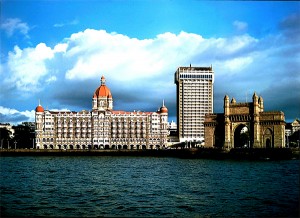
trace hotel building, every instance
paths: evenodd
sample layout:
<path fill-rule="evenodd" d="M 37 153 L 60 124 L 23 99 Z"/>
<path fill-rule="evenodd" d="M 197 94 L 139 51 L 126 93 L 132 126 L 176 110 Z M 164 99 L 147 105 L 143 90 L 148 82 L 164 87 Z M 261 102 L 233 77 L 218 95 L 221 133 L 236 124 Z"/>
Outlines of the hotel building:
<path fill-rule="evenodd" d="M 177 99 L 177 130 L 180 143 L 181 142 L 185 142 L 189 143 L 194 142 L 199 142 L 204 140 L 204 122 L 205 114 L 213 113 L 213 95 L 214 73 L 212 67 L 179 67 L 175 73 L 175 83 L 177 87 L 176 93 Z"/>
<path fill-rule="evenodd" d="M 154 112 L 146 112 L 136 111 L 130 112 L 113 110 L 113 98 L 110 90 L 106 85 L 105 76 L 101 76 L 101 85 L 95 91 L 92 100 L 92 110 L 88 111 L 84 110 L 79 112 L 63 111 L 52 111 L 46 110 L 39 104 L 36 108 L 35 118 L 36 130 L 36 148 L 41 149 L 155 149 L 166 147 L 167 143 L 168 129 L 168 110 L 163 103 L 159 110 Z"/>

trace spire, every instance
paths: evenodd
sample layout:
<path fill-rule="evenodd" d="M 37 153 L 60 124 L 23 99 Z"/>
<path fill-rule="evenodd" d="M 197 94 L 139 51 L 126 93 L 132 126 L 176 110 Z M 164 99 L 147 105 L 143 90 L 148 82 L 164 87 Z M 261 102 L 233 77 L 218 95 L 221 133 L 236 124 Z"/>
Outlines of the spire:
<path fill-rule="evenodd" d="M 102 75 L 101 80 L 101 85 L 105 85 L 105 79 L 104 75 Z"/>
<path fill-rule="evenodd" d="M 163 101 L 162 106 L 165 107 L 164 98 Z"/>
<path fill-rule="evenodd" d="M 41 106 L 40 99 L 39 100 L 39 105 L 37 106 Z"/>

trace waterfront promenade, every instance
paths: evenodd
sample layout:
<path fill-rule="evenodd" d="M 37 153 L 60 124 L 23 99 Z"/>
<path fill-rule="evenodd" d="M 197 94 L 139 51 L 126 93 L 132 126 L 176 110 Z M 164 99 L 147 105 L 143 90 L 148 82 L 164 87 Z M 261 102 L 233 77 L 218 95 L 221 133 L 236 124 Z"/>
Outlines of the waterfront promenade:
<path fill-rule="evenodd" d="M 190 149 L 177 149 L 155 150 L 128 150 L 123 149 L 119 150 L 111 149 L 100 149 L 102 150 L 94 149 L 78 150 L 48 149 L 4 149 L 0 150 L 0 156 L 134 156 L 157 157 L 167 157 L 190 158 L 196 158 L 219 159 L 270 159 L 274 160 L 291 159 L 299 159 L 300 150 L 296 148 L 296 149 L 283 148 L 267 149 L 264 148 L 260 149 L 235 149 L 227 150 L 223 149 L 201 148 L 194 148 Z"/>

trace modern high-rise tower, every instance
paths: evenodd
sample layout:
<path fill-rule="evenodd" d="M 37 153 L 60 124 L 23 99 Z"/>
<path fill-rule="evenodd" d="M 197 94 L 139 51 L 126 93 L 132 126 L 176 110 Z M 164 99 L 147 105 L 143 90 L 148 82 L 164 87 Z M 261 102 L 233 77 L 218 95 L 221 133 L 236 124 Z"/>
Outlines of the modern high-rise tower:
<path fill-rule="evenodd" d="M 214 72 L 212 67 L 194 67 L 190 66 L 188 67 L 179 67 L 175 73 L 175 82 L 177 86 L 176 97 L 177 95 L 177 122 L 178 134 L 180 142 L 198 142 L 204 140 L 204 122 L 205 114 L 213 113 L 213 94 Z"/>

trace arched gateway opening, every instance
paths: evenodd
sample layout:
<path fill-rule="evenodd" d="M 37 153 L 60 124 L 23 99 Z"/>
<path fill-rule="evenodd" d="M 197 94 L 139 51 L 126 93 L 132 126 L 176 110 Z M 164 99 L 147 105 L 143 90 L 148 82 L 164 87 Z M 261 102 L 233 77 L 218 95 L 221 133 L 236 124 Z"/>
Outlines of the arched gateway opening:
<path fill-rule="evenodd" d="M 264 140 L 264 144 L 266 148 L 274 148 L 273 140 L 271 139 L 273 139 L 273 135 L 272 131 L 268 128 L 264 133 L 264 137 L 263 135 Z"/>
<path fill-rule="evenodd" d="M 234 134 L 234 148 L 249 148 L 250 146 L 250 140 L 249 129 L 246 125 L 242 124 L 241 124 L 235 129 Z"/>

